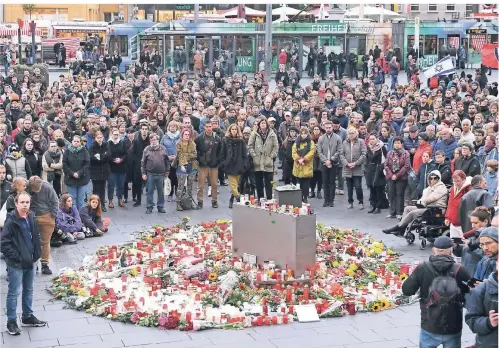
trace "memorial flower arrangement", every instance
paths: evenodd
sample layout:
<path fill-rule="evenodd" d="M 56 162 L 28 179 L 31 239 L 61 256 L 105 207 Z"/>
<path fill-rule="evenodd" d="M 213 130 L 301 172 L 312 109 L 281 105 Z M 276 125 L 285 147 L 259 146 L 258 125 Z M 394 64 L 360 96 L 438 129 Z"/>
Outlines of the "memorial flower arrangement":
<path fill-rule="evenodd" d="M 351 229 L 340 229 L 317 224 L 316 264 L 311 266 L 304 275 L 296 275 L 284 265 L 265 264 L 264 268 L 247 260 L 232 255 L 232 226 L 229 220 L 209 221 L 192 227 L 187 216 L 177 226 L 154 226 L 136 233 L 133 241 L 119 245 L 102 246 L 94 253 L 85 257 L 79 269 L 65 268 L 54 278 L 49 290 L 55 298 L 66 301 L 69 307 L 109 319 L 138 325 L 163 329 L 198 330 L 215 328 L 234 329 L 252 326 L 285 324 L 296 320 L 295 305 L 314 305 L 321 318 L 342 316 L 360 311 L 381 311 L 409 302 L 401 293 L 401 284 L 413 268 L 399 262 L 398 254 L 370 236 Z"/>

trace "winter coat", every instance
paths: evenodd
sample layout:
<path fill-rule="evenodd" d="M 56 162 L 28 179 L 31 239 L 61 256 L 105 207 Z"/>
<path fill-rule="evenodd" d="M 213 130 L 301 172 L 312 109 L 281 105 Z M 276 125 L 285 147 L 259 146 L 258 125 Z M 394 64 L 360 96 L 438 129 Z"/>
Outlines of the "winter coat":
<path fill-rule="evenodd" d="M 125 173 L 127 168 L 126 167 L 127 153 L 128 155 L 127 146 L 121 139 L 116 145 L 113 141 L 108 141 L 109 155 L 109 168 L 111 173 Z M 114 160 L 120 158 L 122 161 L 119 163 L 115 163 Z"/>
<path fill-rule="evenodd" d="M 459 221 L 461 221 L 462 231 L 468 231 L 472 228 L 470 219 L 469 215 L 476 207 L 481 206 L 485 206 L 492 209 L 493 205 L 492 199 L 490 195 L 486 190 L 479 187 L 474 187 L 462 197 L 458 215 L 459 215 Z"/>
<path fill-rule="evenodd" d="M 384 164 L 385 176 L 386 180 L 392 180 L 392 176 L 396 174 L 396 180 L 407 180 L 409 173 L 411 169 L 410 160 L 410 155 L 406 150 L 401 149 L 399 154 L 395 150 L 388 152 L 386 160 Z M 396 172 L 395 170 L 393 160 L 397 155 L 400 163 L 400 167 Z"/>
<path fill-rule="evenodd" d="M 448 191 L 445 185 L 440 181 L 438 183 L 432 186 L 429 186 L 423 190 L 422 194 L 421 203 L 425 206 L 429 205 L 434 206 L 438 206 L 443 208 L 447 207 Z"/>
<path fill-rule="evenodd" d="M 96 140 L 92 145 L 89 151 L 90 161 L 90 176 L 92 180 L 108 180 L 110 173 L 109 163 L 110 157 L 110 153 L 108 143 L 104 140 L 100 146 Z M 94 157 L 98 154 L 99 158 Z"/>
<path fill-rule="evenodd" d="M 412 138 L 409 136 L 410 137 L 406 137 L 403 139 L 403 143 L 404 149 L 410 152 L 411 149 L 417 149 L 419 145 L 419 141 L 418 138 Z"/>
<path fill-rule="evenodd" d="M 433 149 L 433 155 L 438 151 L 442 151 L 445 153 L 445 157 L 449 159 L 453 158 L 454 156 L 454 150 L 458 147 L 458 143 L 452 136 L 448 141 L 442 140 L 437 141 L 434 146 Z"/>
<path fill-rule="evenodd" d="M 76 149 L 71 145 L 63 154 L 63 160 L 64 182 L 66 186 L 83 186 L 88 184 L 90 180 L 90 158 L 87 150 L 83 147 Z M 78 178 L 74 178 L 74 173 L 78 173 Z"/>
<path fill-rule="evenodd" d="M 11 194 L 13 188 L 12 186 L 12 182 L 6 179 L 0 182 L 0 209 L 1 209 L 7 200 L 7 199 Z"/>
<path fill-rule="evenodd" d="M 78 232 L 82 232 L 82 227 L 83 227 L 80 215 L 75 205 L 73 205 L 68 211 L 64 208 L 59 208 L 57 214 L 55 222 L 56 224 L 56 229 L 64 232 L 73 233 Z"/>
<path fill-rule="evenodd" d="M 432 153 L 432 149 L 431 144 L 427 143 L 421 143 L 417 148 L 415 154 L 414 152 L 413 164 L 413 168 L 415 172 L 418 172 L 419 168 L 422 164 L 423 162 L 422 157 L 424 152 L 429 152 L 431 158 Z"/>
<path fill-rule="evenodd" d="M 240 175 L 244 173 L 245 169 L 245 165 L 247 153 L 246 145 L 243 139 L 239 138 L 234 138 L 226 137 L 223 141 L 224 143 L 225 155 L 222 166 L 224 171 L 227 175 Z"/>
<path fill-rule="evenodd" d="M 63 157 L 63 153 L 58 150 L 60 153 L 59 159 L 57 163 L 53 162 L 51 168 L 48 163 L 46 156 L 50 156 L 50 153 L 46 152 L 44 154 L 42 157 L 42 168 L 43 170 L 42 175 L 42 179 L 46 181 L 52 182 L 55 175 L 55 173 L 62 175 L 62 171 L 63 165 L 62 161 Z"/>
<path fill-rule="evenodd" d="M 476 175 L 478 175 L 482 173 L 480 166 L 479 160 L 477 159 L 479 158 L 474 155 L 472 155 L 466 158 L 462 156 L 455 161 L 455 170 L 462 170 L 467 175 L 465 176 L 470 176 L 472 177 Z"/>
<path fill-rule="evenodd" d="M 29 163 L 25 157 L 22 156 L 18 158 L 8 157 L 5 160 L 6 174 L 11 176 L 11 181 L 16 177 L 22 177 L 28 179 L 30 178 L 32 174 L 31 169 Z"/>
<path fill-rule="evenodd" d="M 252 132 L 250 136 L 248 144 L 249 152 L 253 159 L 254 167 L 254 171 L 273 172 L 274 170 L 274 160 L 277 155 L 278 151 L 278 140 L 276 135 L 273 130 L 269 129 L 266 137 L 264 140 L 260 132 L 256 131 Z"/>
<path fill-rule="evenodd" d="M 79 211 L 79 213 L 83 226 L 91 230 L 94 232 L 98 229 L 102 230 L 103 228 L 103 224 L 102 217 L 97 215 L 95 210 L 90 208 L 88 205 L 84 205 L 86 206 L 81 207 Z M 88 211 L 91 210 L 90 212 Z"/>
<path fill-rule="evenodd" d="M 462 199 L 465 194 L 471 190 L 471 186 L 465 183 L 461 189 L 456 192 L 453 185 L 449 191 L 449 199 L 447 204 L 447 208 L 445 218 L 448 219 L 451 224 L 455 226 L 461 226 L 461 222 L 459 214 L 459 209 Z M 464 230 L 462 231 L 466 232 L 469 230 Z"/>
<path fill-rule="evenodd" d="M 41 176 L 42 170 L 42 156 L 37 153 L 34 151 L 29 152 L 25 151 L 23 151 L 23 156 L 25 157 L 29 164 L 31 171 L 32 175 Z"/>
<path fill-rule="evenodd" d="M 224 157 L 224 145 L 222 139 L 213 131 L 212 139 L 207 135 L 203 131 L 195 140 L 196 147 L 197 153 L 197 159 L 200 167 L 209 168 L 218 168 L 222 162 Z M 211 150 L 207 149 L 207 144 L 208 140 L 213 142 Z"/>
<path fill-rule="evenodd" d="M 478 150 L 477 154 L 482 170 L 483 175 L 487 172 L 487 168 L 486 163 L 489 160 L 493 160 L 491 159 L 499 160 L 498 155 L 498 151 L 496 147 L 494 147 L 487 153 L 485 150 L 485 146 L 483 146 Z"/>
<path fill-rule="evenodd" d="M 364 165 L 366 158 L 367 149 L 365 143 L 362 139 L 358 138 L 354 140 L 347 139 L 343 142 L 342 151 L 340 154 L 340 158 L 343 165 L 343 177 L 348 178 L 355 176 L 364 176 Z M 346 165 L 349 163 L 355 163 L 355 168 L 350 168 Z"/>
<path fill-rule="evenodd" d="M 479 234 L 481 233 L 480 229 L 475 231 L 475 236 L 470 238 L 470 241 L 467 248 L 464 248 L 462 244 L 453 249 L 453 254 L 456 256 L 461 258 L 461 263 L 466 269 L 470 275 L 474 275 L 478 264 L 484 256 L 483 252 L 479 246 Z"/>
<path fill-rule="evenodd" d="M 15 210 L 12 212 L 8 213 L 3 227 L 1 231 L 0 247 L 0 251 L 4 256 L 6 264 L 16 268 L 25 269 L 33 269 L 34 262 L 37 262 L 41 255 L 41 245 L 38 225 L 35 221 L 35 217 L 33 213 L 29 213 L 27 219 L 31 232 L 31 237 L 33 246 L 33 250 L 32 254 L 27 247 L 21 223 L 24 219 L 19 216 L 17 211 Z"/>
<path fill-rule="evenodd" d="M 419 168 L 416 175 L 417 188 L 417 192 L 421 195 L 423 191 L 428 185 L 428 177 L 429 175 L 432 171 L 437 169 L 436 165 L 431 159 L 429 163 L 424 164 L 424 162 Z"/>
<path fill-rule="evenodd" d="M 336 164 L 340 164 L 340 156 L 343 149 L 343 141 L 340 135 L 333 132 L 330 136 L 326 134 L 321 135 L 318 141 L 317 146 L 317 153 L 322 164 L 324 167 L 324 163 L 328 160 Z M 328 154 L 331 156 L 328 158 Z"/>
<path fill-rule="evenodd" d="M 486 179 L 487 190 L 492 198 L 497 196 L 498 177 L 497 172 L 492 173 L 487 171 L 484 175 L 485 181 Z"/>
<path fill-rule="evenodd" d="M 132 177 L 131 176 L 132 181 L 137 181 L 142 180 L 141 175 L 141 160 L 143 156 L 144 149 L 150 144 L 149 137 L 144 140 L 139 133 L 134 139 L 132 146 L 129 152 L 130 156 L 128 158 L 132 159 L 133 161 L 131 173 Z"/>
<path fill-rule="evenodd" d="M 180 133 L 171 134 L 167 132 L 162 138 L 160 144 L 166 148 L 168 155 L 169 156 L 176 155 L 176 146 L 179 141 L 180 137 Z"/>
<path fill-rule="evenodd" d="M 426 301 L 428 297 L 428 292 L 432 282 L 436 276 L 425 263 L 423 263 L 418 265 L 414 271 L 410 275 L 402 284 L 402 291 L 404 295 L 409 296 L 415 295 L 419 289 L 420 291 L 421 329 L 434 334 L 454 334 L 461 333 L 462 329 L 462 324 L 457 327 L 454 332 L 449 332 L 445 329 L 443 324 L 433 323 L 428 322 L 427 306 Z M 455 261 L 451 255 L 431 255 L 429 261 L 436 270 L 441 273 L 445 273 L 454 265 Z M 469 291 L 469 289 L 465 283 L 469 282 L 470 276 L 462 266 L 457 272 L 456 277 L 456 281 L 463 294 Z"/>
<path fill-rule="evenodd" d="M 386 160 L 387 150 L 385 146 L 383 146 L 377 151 L 373 152 L 371 148 L 368 145 L 367 149 L 366 160 L 366 173 L 365 177 L 367 186 L 380 187 L 385 186 L 386 182 L 385 177 L 383 172 L 384 166 L 382 161 L 384 156 Z"/>
<path fill-rule="evenodd" d="M 300 178 L 313 178 L 313 164 L 315 152 L 315 144 L 309 135 L 306 139 L 303 139 L 299 136 L 295 142 L 292 147 L 292 157 L 294 161 L 293 172 L 293 176 Z M 301 157 L 305 160 L 303 165 L 299 165 L 298 161 Z M 305 151 L 308 146 L 311 148 L 305 153 L 301 153 Z"/>
<path fill-rule="evenodd" d="M 183 145 L 182 141 L 179 141 L 176 146 L 176 157 L 172 166 L 177 168 L 177 174 L 186 174 L 186 172 L 181 172 L 182 166 L 186 167 L 188 164 L 192 164 L 192 172 L 198 169 L 197 155 L 196 144 L 191 139 L 187 145 Z"/>
<path fill-rule="evenodd" d="M 451 170 L 450 161 L 447 159 L 445 159 L 443 164 L 437 164 L 437 165 L 436 169 L 440 172 L 441 176 L 441 181 L 446 185 L 452 185 L 452 174 Z"/>
<path fill-rule="evenodd" d="M 467 298 L 466 305 L 467 312 L 465 316 L 465 322 L 470 328 L 472 332 L 476 334 L 475 343 L 476 348 L 498 348 L 498 327 L 492 327 L 489 318 L 489 311 L 497 309 L 498 288 L 497 277 L 497 272 L 493 272 L 488 279 L 476 287 Z"/>

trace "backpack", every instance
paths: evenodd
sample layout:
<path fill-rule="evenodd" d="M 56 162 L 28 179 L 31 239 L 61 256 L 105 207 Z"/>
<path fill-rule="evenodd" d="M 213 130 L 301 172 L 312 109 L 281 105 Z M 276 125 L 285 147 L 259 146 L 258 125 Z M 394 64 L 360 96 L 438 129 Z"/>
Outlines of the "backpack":
<path fill-rule="evenodd" d="M 430 80 L 429 85 L 430 89 L 433 89 L 438 88 L 439 84 L 439 80 L 438 76 L 434 76 L 436 77 L 431 77 Z"/>
<path fill-rule="evenodd" d="M 462 310 L 464 303 L 464 297 L 456 281 L 456 276 L 462 264 L 454 264 L 447 272 L 443 273 L 437 271 L 431 263 L 427 261 L 425 265 L 435 276 L 429 288 L 427 298 L 423 301 L 427 309 L 427 320 L 429 324 L 436 327 L 443 334 L 450 334 L 458 332 L 462 329 Z"/>

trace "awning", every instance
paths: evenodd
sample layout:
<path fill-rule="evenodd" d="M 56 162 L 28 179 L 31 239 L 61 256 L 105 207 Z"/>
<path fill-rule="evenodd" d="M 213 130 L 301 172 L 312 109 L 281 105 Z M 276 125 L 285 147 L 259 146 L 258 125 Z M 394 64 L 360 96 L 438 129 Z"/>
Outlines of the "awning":
<path fill-rule="evenodd" d="M 53 29 L 58 31 L 61 32 L 75 33 L 82 32 L 88 32 L 103 31 L 107 31 L 107 27 L 99 26 L 87 26 L 83 27 L 73 26 L 53 26 Z"/>
<path fill-rule="evenodd" d="M 265 17 L 266 13 L 265 11 L 259 11 L 246 6 L 245 9 L 246 16 L 253 17 Z M 238 8 L 237 6 L 222 13 L 221 14 L 226 17 L 235 16 L 239 15 L 238 14 Z"/>
<path fill-rule="evenodd" d="M 18 27 L 17 23 L 13 24 L 7 24 L 9 23 L 0 25 L 0 37 L 4 37 L 17 36 L 18 34 Z M 29 24 L 25 23 L 25 24 L 21 30 L 21 35 L 30 36 L 31 34 L 31 29 Z M 40 36 L 42 35 L 42 31 L 38 28 L 35 29 L 35 34 L 36 36 Z"/>

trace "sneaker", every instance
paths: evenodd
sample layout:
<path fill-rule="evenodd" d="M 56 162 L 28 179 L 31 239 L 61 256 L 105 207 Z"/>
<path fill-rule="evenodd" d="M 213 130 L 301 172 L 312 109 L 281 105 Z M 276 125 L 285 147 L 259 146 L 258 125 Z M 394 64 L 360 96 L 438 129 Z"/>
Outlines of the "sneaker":
<path fill-rule="evenodd" d="M 402 219 L 402 215 L 396 215 L 396 217 L 399 221 L 400 220 Z"/>
<path fill-rule="evenodd" d="M 353 204 L 351 203 L 349 203 L 347 207 L 349 209 L 353 209 Z"/>
<path fill-rule="evenodd" d="M 84 232 L 77 232 L 73 233 L 73 235 L 77 240 L 81 240 L 85 239 L 86 235 Z M 92 232 L 89 229 L 90 233 Z"/>
<path fill-rule="evenodd" d="M 344 195 L 344 191 L 342 190 L 338 190 L 338 195 Z"/>
<path fill-rule="evenodd" d="M 220 186 L 228 186 L 228 183 L 224 181 L 220 183 Z"/>
<path fill-rule="evenodd" d="M 173 201 L 173 197 L 171 196 L 167 196 L 167 202 L 172 202 Z"/>
<path fill-rule="evenodd" d="M 212 191 L 212 189 L 210 185 L 208 188 L 208 197 L 211 197 Z"/>
<path fill-rule="evenodd" d="M 11 335 L 20 335 L 21 333 L 21 332 L 17 324 L 16 320 L 9 320 L 7 323 L 7 332 Z"/>
<path fill-rule="evenodd" d="M 137 207 L 141 206 L 141 203 L 139 202 L 135 202 L 133 205 L 133 207 Z"/>
<path fill-rule="evenodd" d="M 153 208 L 152 207 L 148 207 L 146 210 L 146 214 L 151 214 L 153 210 Z"/>
<path fill-rule="evenodd" d="M 360 203 L 359 206 L 359 210 L 364 210 L 364 206 L 363 203 Z"/>
<path fill-rule="evenodd" d="M 217 201 L 212 201 L 212 208 L 218 208 L 218 205 Z"/>
<path fill-rule="evenodd" d="M 325 201 L 324 200 L 323 207 L 328 207 L 329 206 L 329 202 Z"/>
<path fill-rule="evenodd" d="M 43 327 L 47 325 L 47 323 L 46 321 L 42 321 L 38 319 L 33 315 L 28 316 L 30 317 L 24 318 L 23 317 L 22 322 L 21 326 L 22 326 Z"/>
<path fill-rule="evenodd" d="M 77 243 L 77 239 L 71 233 L 67 232 L 63 234 L 63 243 L 71 244 L 75 244 Z"/>
<path fill-rule="evenodd" d="M 157 208 L 159 214 L 160 213 L 166 213 L 165 209 L 163 208 Z"/>
<path fill-rule="evenodd" d="M 392 219 L 396 218 L 396 215 L 394 215 L 390 214 L 385 217 L 388 219 Z"/>
<path fill-rule="evenodd" d="M 53 274 L 52 273 L 51 269 L 49 268 L 48 264 L 42 264 L 42 271 L 41 269 L 42 274 L 49 275 Z"/>
<path fill-rule="evenodd" d="M 107 212 L 107 209 L 104 204 L 103 206 L 102 204 L 101 209 L 102 212 Z"/>

